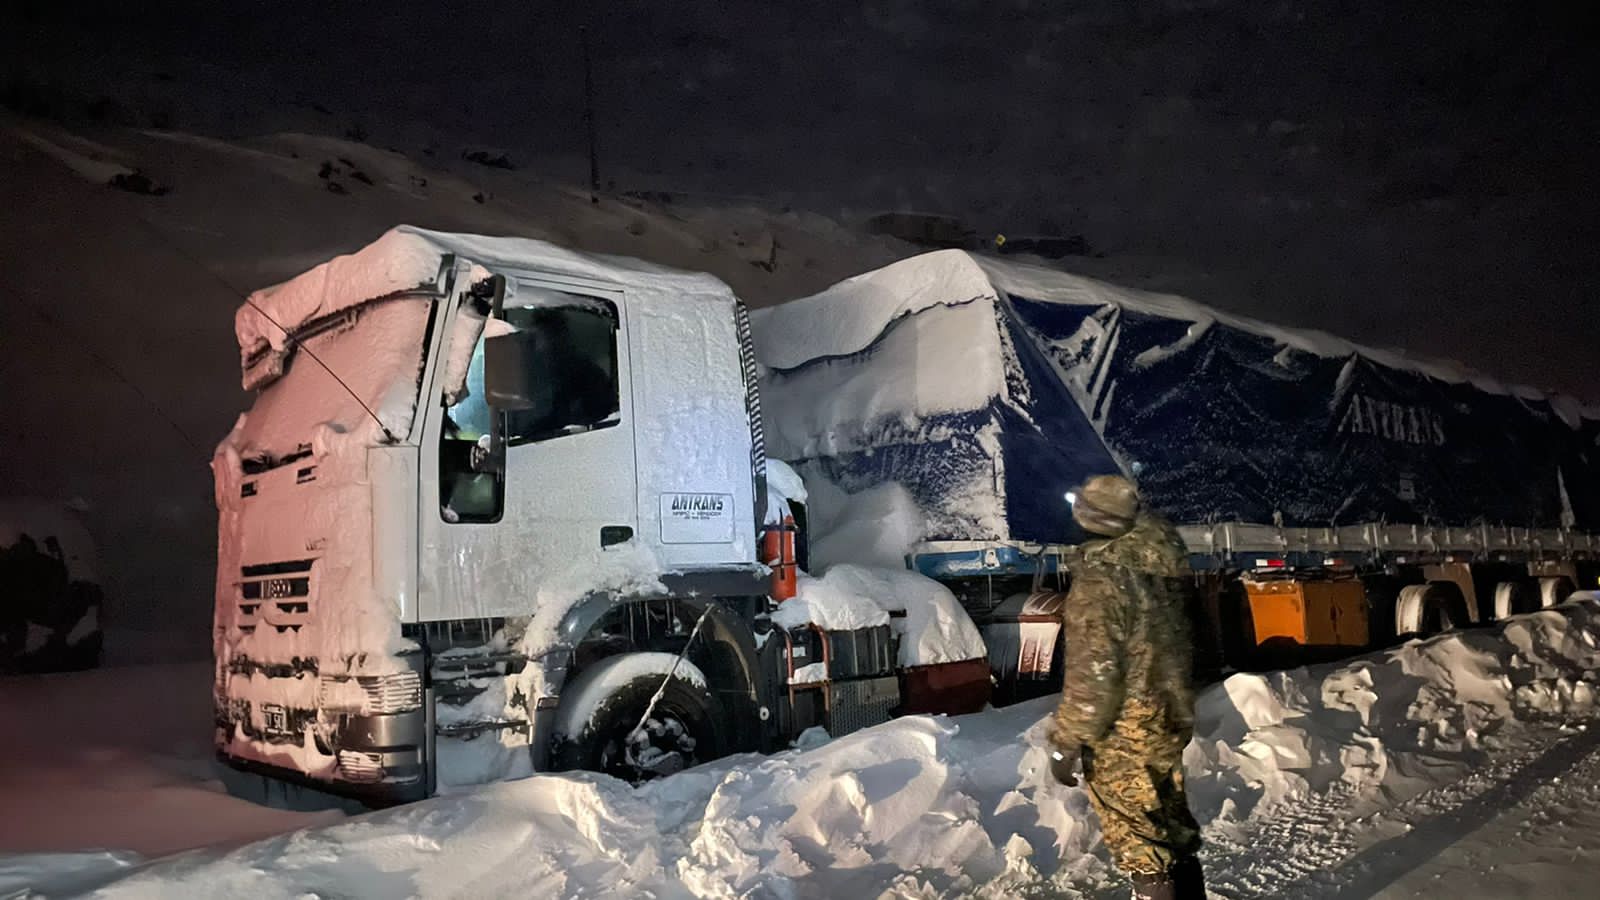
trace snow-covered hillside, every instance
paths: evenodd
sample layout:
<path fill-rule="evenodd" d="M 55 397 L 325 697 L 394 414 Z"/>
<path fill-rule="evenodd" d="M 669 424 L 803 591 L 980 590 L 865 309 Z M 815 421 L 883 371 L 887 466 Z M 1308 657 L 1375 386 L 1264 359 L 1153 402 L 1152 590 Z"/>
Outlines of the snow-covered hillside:
<path fill-rule="evenodd" d="M 1050 782 L 1041 741 L 1049 699 L 954 719 L 912 716 L 817 746 L 768 757 L 738 756 L 634 788 L 600 775 L 540 776 L 454 795 L 234 848 L 222 846 L 150 864 L 124 853 L 0 857 L 0 893 L 26 885 L 70 893 L 101 883 L 107 897 L 502 896 L 810 897 L 1117 896 L 1118 879 L 1109 871 L 1084 791 Z M 1593 595 L 1492 628 L 1441 636 L 1339 664 L 1261 675 L 1236 675 L 1202 694 L 1197 736 L 1185 755 L 1192 805 L 1206 828 L 1205 860 L 1214 892 L 1225 897 L 1408 896 L 1446 884 L 1455 897 L 1569 896 L 1595 857 L 1585 842 L 1600 789 L 1600 738 L 1594 701 L 1600 656 L 1600 596 Z M 213 816 L 237 822 L 252 809 L 173 776 L 166 786 L 134 783 L 152 832 L 166 832 L 160 850 L 219 839 Z M 38 794 L 6 815 L 0 850 L 64 851 L 116 846 L 84 803 L 60 809 Z M 75 740 L 106 749 L 57 768 L 83 767 L 106 809 L 133 815 L 126 788 L 94 763 L 123 746 L 121 765 L 142 772 L 161 754 L 145 729 L 112 730 Z M 154 668 L 128 692 L 101 680 L 105 701 L 133 710 L 152 703 L 153 681 L 203 685 L 203 672 Z M 6 683 L 7 724 L 27 701 L 96 674 Z M 44 761 L 7 758 L 3 770 L 21 783 Z M 256 833 L 293 822 L 254 809 Z"/>

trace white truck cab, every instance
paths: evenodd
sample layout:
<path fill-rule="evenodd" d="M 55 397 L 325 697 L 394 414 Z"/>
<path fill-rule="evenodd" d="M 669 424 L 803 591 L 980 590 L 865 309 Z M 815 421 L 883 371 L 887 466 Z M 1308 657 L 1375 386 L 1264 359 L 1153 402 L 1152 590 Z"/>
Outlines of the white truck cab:
<path fill-rule="evenodd" d="M 628 260 L 581 255 L 539 241 L 446 234 L 400 226 L 366 248 L 252 296 L 235 317 L 246 388 L 259 393 L 212 460 L 220 515 L 215 630 L 217 745 L 220 760 L 237 770 L 381 803 L 419 798 L 439 789 L 555 768 L 598 769 L 637 781 L 733 751 L 774 749 L 814 723 L 840 733 L 885 719 L 902 705 L 895 636 L 888 624 L 846 632 L 772 626 L 767 568 L 757 552 L 768 500 L 755 366 L 744 308 L 721 281 Z M 825 677 L 796 684 L 795 671 L 829 659 Z"/>
<path fill-rule="evenodd" d="M 216 633 L 219 751 L 235 766 L 409 797 L 427 789 L 433 731 L 504 748 L 533 744 L 532 719 L 556 708 L 564 658 L 534 677 L 525 671 L 529 656 L 548 656 L 579 607 L 607 582 L 665 595 L 664 576 L 682 593 L 762 595 L 766 587 L 756 548 L 764 467 L 748 342 L 741 343 L 742 309 L 729 289 L 714 278 L 572 253 L 537 241 L 438 234 L 402 226 L 368 247 L 253 296 L 236 317 L 247 388 L 260 390 L 254 405 L 222 443 L 214 460 L 220 521 Z M 429 727 L 443 664 L 478 707 Z"/>

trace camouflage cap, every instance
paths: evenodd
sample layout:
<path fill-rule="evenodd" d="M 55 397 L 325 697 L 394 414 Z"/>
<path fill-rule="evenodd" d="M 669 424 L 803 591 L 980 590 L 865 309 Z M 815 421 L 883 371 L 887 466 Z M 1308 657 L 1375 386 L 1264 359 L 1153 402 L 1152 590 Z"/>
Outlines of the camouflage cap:
<path fill-rule="evenodd" d="M 1077 490 L 1073 510 L 1074 519 L 1087 531 L 1095 534 L 1114 537 L 1124 534 L 1132 528 L 1141 505 L 1137 489 L 1129 480 L 1119 475 L 1100 475 L 1091 478 Z"/>

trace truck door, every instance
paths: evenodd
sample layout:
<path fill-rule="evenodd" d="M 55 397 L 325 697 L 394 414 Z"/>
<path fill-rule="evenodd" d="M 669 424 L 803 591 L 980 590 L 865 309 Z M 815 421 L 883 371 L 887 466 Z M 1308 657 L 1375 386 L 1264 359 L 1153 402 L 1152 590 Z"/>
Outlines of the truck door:
<path fill-rule="evenodd" d="M 629 545 L 638 527 L 632 397 L 625 309 L 620 293 L 558 281 L 514 279 L 502 281 L 491 302 L 466 297 L 456 316 L 490 315 L 467 366 L 465 395 L 452 396 L 447 382 L 424 433 L 421 487 L 419 616 L 423 621 L 532 613 L 540 588 L 573 583 L 602 562 L 603 556 Z M 538 352 L 529 375 L 539 402 L 527 409 L 495 411 L 484 400 L 484 344 L 487 337 L 510 330 L 536 335 Z M 448 370 L 452 330 L 446 330 L 440 371 Z M 503 459 L 492 459 L 503 446 Z"/>

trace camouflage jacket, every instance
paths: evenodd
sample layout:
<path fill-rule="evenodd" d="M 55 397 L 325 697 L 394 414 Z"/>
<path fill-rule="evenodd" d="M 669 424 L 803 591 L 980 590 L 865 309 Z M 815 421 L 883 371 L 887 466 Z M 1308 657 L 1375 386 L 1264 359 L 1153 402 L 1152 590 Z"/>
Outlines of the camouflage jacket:
<path fill-rule="evenodd" d="M 1178 754 L 1188 742 L 1193 729 L 1192 647 L 1185 600 L 1190 571 L 1183 542 L 1169 523 L 1152 513 L 1141 513 L 1133 528 L 1122 537 L 1092 541 L 1082 547 L 1072 565 L 1072 586 L 1063 611 L 1066 647 L 1063 694 L 1052 729 L 1052 741 L 1064 748 L 1099 745 L 1115 735 L 1122 742 L 1153 753 Z"/>

